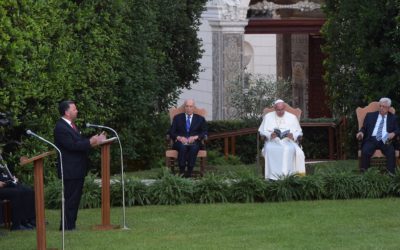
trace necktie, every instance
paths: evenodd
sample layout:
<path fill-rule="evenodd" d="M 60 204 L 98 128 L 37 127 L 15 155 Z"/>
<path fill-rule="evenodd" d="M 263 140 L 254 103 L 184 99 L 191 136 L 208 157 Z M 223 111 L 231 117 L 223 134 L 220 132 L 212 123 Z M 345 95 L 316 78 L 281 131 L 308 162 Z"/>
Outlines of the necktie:
<path fill-rule="evenodd" d="M 189 135 L 190 125 L 190 117 L 192 116 L 188 115 L 186 121 L 186 130 L 188 135 Z"/>
<path fill-rule="evenodd" d="M 72 127 L 75 131 L 79 131 L 78 130 L 75 124 L 72 122 L 71 125 Z"/>
<path fill-rule="evenodd" d="M 383 140 L 382 139 L 382 133 L 384 122 L 384 116 L 382 116 L 382 118 L 379 124 L 376 136 L 377 141 Z"/>

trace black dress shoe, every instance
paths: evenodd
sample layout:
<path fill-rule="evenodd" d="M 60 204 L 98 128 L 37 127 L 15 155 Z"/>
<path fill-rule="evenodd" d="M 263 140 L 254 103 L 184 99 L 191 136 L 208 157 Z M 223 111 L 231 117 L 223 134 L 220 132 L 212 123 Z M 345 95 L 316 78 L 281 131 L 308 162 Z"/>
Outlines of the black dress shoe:
<path fill-rule="evenodd" d="M 22 222 L 21 225 L 25 227 L 30 229 L 34 229 L 36 227 L 28 222 Z"/>
<path fill-rule="evenodd" d="M 65 227 L 64 230 L 67 231 L 71 231 L 76 230 L 76 227 Z M 59 230 L 60 231 L 62 231 L 62 227 L 60 225 Z"/>
<path fill-rule="evenodd" d="M 28 223 L 31 224 L 32 226 L 36 227 L 36 220 L 35 219 L 30 219 L 30 220 L 28 220 Z M 47 222 L 46 222 L 47 223 Z M 46 225 L 47 225 L 47 224 Z"/>
<path fill-rule="evenodd" d="M 26 230 L 31 230 L 34 228 L 29 228 L 22 225 L 13 225 L 10 229 L 11 231 Z"/>

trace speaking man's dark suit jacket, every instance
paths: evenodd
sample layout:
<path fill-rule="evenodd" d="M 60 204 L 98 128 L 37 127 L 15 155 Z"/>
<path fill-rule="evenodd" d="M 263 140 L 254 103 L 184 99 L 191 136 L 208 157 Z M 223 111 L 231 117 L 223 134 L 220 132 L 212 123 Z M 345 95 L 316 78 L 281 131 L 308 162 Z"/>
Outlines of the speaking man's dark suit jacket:
<path fill-rule="evenodd" d="M 86 138 L 82 136 L 79 132 L 74 130 L 65 120 L 59 119 L 56 124 L 54 131 L 55 144 L 60 150 L 62 154 L 63 166 L 64 179 L 75 179 L 84 178 L 87 173 L 88 157 L 88 153 L 91 148 L 90 141 Z M 58 162 L 58 175 L 61 179 L 61 168 L 59 160 Z"/>
<path fill-rule="evenodd" d="M 83 137 L 80 132 L 75 130 L 64 120 L 60 118 L 57 122 L 54 131 L 55 144 L 60 150 L 62 154 L 62 158 L 64 179 L 65 212 L 65 230 L 74 230 L 78 212 L 80 200 L 81 199 L 84 180 L 86 173 L 87 175 L 88 159 L 88 153 L 91 147 L 89 139 Z M 58 158 L 57 170 L 59 178 L 61 178 L 61 171 L 60 158 Z"/>
<path fill-rule="evenodd" d="M 362 128 L 360 130 L 364 135 L 362 144 L 361 167 L 364 172 L 368 168 L 370 164 L 370 160 L 371 156 L 376 149 L 381 149 L 387 158 L 387 167 L 388 171 L 394 174 L 396 166 L 395 159 L 395 152 L 393 144 L 384 144 L 381 142 L 377 142 L 375 138 L 372 135 L 374 129 L 378 118 L 379 112 L 377 111 L 375 112 L 371 112 L 366 114 Z M 389 112 L 387 115 L 386 123 L 386 127 L 387 133 L 395 132 L 396 136 L 400 134 L 399 126 L 398 125 L 397 116 Z"/>

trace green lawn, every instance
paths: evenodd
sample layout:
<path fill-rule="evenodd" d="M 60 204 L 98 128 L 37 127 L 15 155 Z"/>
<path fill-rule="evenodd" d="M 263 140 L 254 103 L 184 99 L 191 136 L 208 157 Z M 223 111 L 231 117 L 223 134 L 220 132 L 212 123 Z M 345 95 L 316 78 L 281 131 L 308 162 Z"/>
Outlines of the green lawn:
<path fill-rule="evenodd" d="M 91 229 L 92 225 L 100 224 L 101 209 L 80 210 L 78 220 L 78 230 L 65 233 L 65 249 L 399 249 L 400 243 L 400 215 L 398 211 L 400 206 L 400 199 L 393 198 L 388 199 L 363 200 L 311 201 L 272 203 L 231 204 L 199 205 L 195 204 L 176 206 L 156 206 L 134 207 L 127 208 L 127 224 L 132 230 L 95 231 Z M 7 232 L 3 228 L 0 232 L 7 234 L 0 237 L 0 249 L 36 249 L 36 235 L 34 231 L 16 232 Z M 57 231 L 59 214 L 59 210 L 46 210 L 46 216 L 49 223 L 47 230 L 47 246 L 61 248 L 61 233 Z M 122 208 L 112 208 L 112 223 L 121 224 Z"/>

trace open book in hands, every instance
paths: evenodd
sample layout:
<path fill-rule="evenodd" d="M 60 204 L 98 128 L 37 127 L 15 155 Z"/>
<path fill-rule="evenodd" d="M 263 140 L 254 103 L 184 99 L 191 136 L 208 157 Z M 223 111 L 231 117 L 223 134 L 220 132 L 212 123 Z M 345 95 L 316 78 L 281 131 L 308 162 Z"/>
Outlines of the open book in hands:
<path fill-rule="evenodd" d="M 274 132 L 278 138 L 282 139 L 287 137 L 289 135 L 290 131 L 290 130 L 281 131 L 281 130 L 276 128 L 275 127 Z"/>

